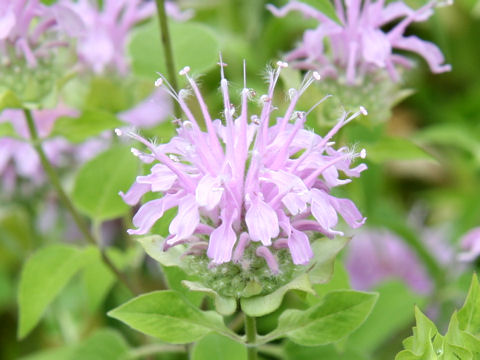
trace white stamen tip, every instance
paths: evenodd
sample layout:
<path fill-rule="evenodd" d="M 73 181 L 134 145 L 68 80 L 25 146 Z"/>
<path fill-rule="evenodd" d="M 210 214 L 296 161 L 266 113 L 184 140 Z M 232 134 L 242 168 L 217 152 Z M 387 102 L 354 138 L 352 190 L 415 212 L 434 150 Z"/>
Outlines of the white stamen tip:
<path fill-rule="evenodd" d="M 116 135 L 118 136 L 122 136 L 123 134 L 122 130 L 118 128 L 117 128 L 114 130 Z"/>
<path fill-rule="evenodd" d="M 134 148 L 131 148 L 131 152 L 134 156 L 138 157 L 142 154 L 141 153 L 138 149 Z"/>
<path fill-rule="evenodd" d="M 185 75 L 190 71 L 190 67 L 189 66 L 185 66 L 182 70 L 179 71 L 179 74 L 183 76 L 184 75 Z"/>
<path fill-rule="evenodd" d="M 316 71 L 314 71 L 312 75 L 313 75 L 314 79 L 318 81 L 321 80 L 321 75 Z"/>
<path fill-rule="evenodd" d="M 288 63 L 287 62 L 279 61 L 278 60 L 277 65 L 278 67 L 282 68 L 286 68 L 288 67 Z"/>
<path fill-rule="evenodd" d="M 158 78 L 155 82 L 156 83 L 154 83 L 156 87 L 160 87 L 163 83 L 163 79 L 162 78 Z"/>
<path fill-rule="evenodd" d="M 363 160 L 364 158 L 365 160 L 367 153 L 366 149 L 362 149 L 360 152 L 360 156 Z"/>
<path fill-rule="evenodd" d="M 270 100 L 271 99 L 267 96 L 269 95 L 263 95 L 260 97 L 260 101 L 264 103 Z"/>
<path fill-rule="evenodd" d="M 360 106 L 360 111 L 364 116 L 368 115 L 368 113 L 366 109 L 362 106 Z"/>

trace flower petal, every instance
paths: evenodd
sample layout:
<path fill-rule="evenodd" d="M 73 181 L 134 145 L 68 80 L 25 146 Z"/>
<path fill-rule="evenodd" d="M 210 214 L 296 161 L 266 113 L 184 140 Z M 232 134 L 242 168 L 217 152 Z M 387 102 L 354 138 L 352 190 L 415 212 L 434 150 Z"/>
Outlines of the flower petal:
<path fill-rule="evenodd" d="M 180 201 L 177 215 L 170 224 L 169 229 L 170 234 L 175 235 L 173 242 L 174 241 L 185 239 L 191 236 L 194 232 L 200 221 L 200 215 L 199 217 L 198 207 L 196 203 L 193 195 L 185 195 Z"/>
<path fill-rule="evenodd" d="M 200 181 L 197 186 L 196 191 L 196 201 L 199 206 L 204 207 L 208 210 L 211 210 L 216 207 L 219 203 L 222 197 L 224 189 L 221 187 L 221 183 L 220 179 L 207 174 Z"/>
<path fill-rule="evenodd" d="M 337 212 L 341 214 L 344 219 L 351 228 L 357 228 L 361 226 L 365 223 L 366 219 L 367 218 L 363 217 L 356 206 L 351 200 L 343 198 L 337 198 L 330 195 L 330 202 Z"/>
<path fill-rule="evenodd" d="M 141 183 L 137 182 L 134 182 L 133 184 L 127 192 L 128 193 L 120 192 L 119 193 L 120 197 L 121 196 L 125 203 L 129 205 L 135 205 L 139 202 L 143 195 L 151 190 L 151 186 L 148 184 Z"/>
<path fill-rule="evenodd" d="M 210 236 L 208 249 L 207 252 L 207 256 L 212 259 L 215 264 L 219 264 L 227 262 L 231 260 L 233 248 L 237 239 L 236 234 L 232 227 L 232 223 L 233 215 L 227 216 L 224 209 L 221 216 L 222 220 L 222 224 L 214 230 Z"/>
<path fill-rule="evenodd" d="M 308 236 L 304 233 L 293 228 L 292 227 L 292 232 L 288 239 L 288 246 L 292 257 L 293 263 L 299 265 L 303 265 L 307 264 L 313 256 L 313 252 L 309 243 Z"/>
<path fill-rule="evenodd" d="M 271 207 L 262 200 L 257 198 L 253 201 L 248 210 L 245 217 L 245 221 L 252 241 L 261 241 L 263 245 L 271 245 L 271 239 L 277 237 L 279 233 L 279 226 L 277 214 L 275 212 Z"/>

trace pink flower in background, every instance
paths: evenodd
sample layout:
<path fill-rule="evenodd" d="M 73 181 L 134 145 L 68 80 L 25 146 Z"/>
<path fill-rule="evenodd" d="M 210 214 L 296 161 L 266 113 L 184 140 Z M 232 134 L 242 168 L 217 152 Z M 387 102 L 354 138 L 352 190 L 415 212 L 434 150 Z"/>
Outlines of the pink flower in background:
<path fill-rule="evenodd" d="M 28 178 L 32 183 L 37 184 L 41 183 L 44 179 L 44 175 L 40 160 L 34 148 L 28 141 L 29 137 L 26 121 L 22 110 L 4 110 L 0 115 L 0 123 L 8 121 L 12 124 L 18 134 L 18 138 L 12 138 L 8 137 L 0 138 L 0 173 L 2 177 L 3 186 L 6 191 L 12 191 L 15 184 L 15 179 L 17 176 Z M 77 112 L 64 106 L 59 106 L 55 109 L 40 110 L 32 111 L 40 137 L 45 137 L 49 135 L 56 119 L 62 116 L 76 116 Z M 59 138 L 53 138 L 43 142 L 43 146 L 47 157 L 53 165 L 58 166 L 62 165 L 66 159 L 66 155 L 71 152 L 72 147 L 66 140 Z"/>
<path fill-rule="evenodd" d="M 338 130 L 365 110 L 352 114 L 344 114 L 335 126 L 323 137 L 303 128 L 309 112 L 295 111 L 298 99 L 313 82 L 320 79 L 319 73 L 307 74 L 299 89 L 289 89 L 290 102 L 286 111 L 275 115 L 274 90 L 282 68 L 288 65 L 278 61 L 278 67 L 268 73 L 269 83 L 268 92 L 258 98 L 262 108 L 259 115 L 248 116 L 248 101 L 257 95 L 244 81 L 240 105 L 237 109 L 230 100 L 227 80 L 222 72 L 220 85 L 224 104 L 223 121 L 212 118 L 195 81 L 189 74 L 189 67 L 179 72 L 186 77 L 191 89 L 175 92 L 168 84 L 164 85 L 183 110 L 187 120 L 179 122 L 178 135 L 165 144 L 154 144 L 133 133 L 127 134 L 145 145 L 150 152 L 144 153 L 136 149 L 131 149 L 144 163 L 152 163 L 150 174 L 139 176 L 126 194 L 121 193 L 125 203 L 136 205 L 147 192 L 157 192 L 160 198 L 144 203 L 133 218 L 134 229 L 129 230 L 130 234 L 140 235 L 148 233 L 157 220 L 169 209 L 178 207 L 178 211 L 169 228 L 170 234 L 166 240 L 166 248 L 180 244 L 188 244 L 190 253 L 206 254 L 214 265 L 230 262 L 241 262 L 246 248 L 255 244 L 256 255 L 265 259 L 273 273 L 279 270 L 275 254 L 278 249 L 288 248 L 294 264 L 308 264 L 313 255 L 307 232 L 321 233 L 331 238 L 344 233 L 337 229 L 338 213 L 352 229 L 361 226 L 365 220 L 351 200 L 332 196 L 329 190 L 352 181 L 347 177 L 358 177 L 366 167 L 364 163 L 351 168 L 354 159 L 365 156 L 365 149 L 359 152 L 345 147 L 335 148 L 331 140 Z M 202 130 L 187 104 L 186 98 L 191 93 L 195 94 L 207 131 Z M 158 79 L 157 86 L 165 81 Z M 340 171 L 347 178 L 340 178 Z"/>
<path fill-rule="evenodd" d="M 402 280 L 413 290 L 422 294 L 427 294 L 432 290 L 433 284 L 425 268 L 413 250 L 406 244 L 404 240 L 388 230 L 384 229 L 368 229 L 361 232 L 353 237 L 349 245 L 348 252 L 346 259 L 346 266 L 349 273 L 352 287 L 359 290 L 370 290 L 380 283 L 388 279 L 397 278 Z"/>
<path fill-rule="evenodd" d="M 317 69 L 323 75 L 327 76 L 338 77 L 340 72 L 345 72 L 347 84 L 353 84 L 366 73 L 379 69 L 386 69 L 393 81 L 398 81 L 399 77 L 395 65 L 409 67 L 413 64 L 407 57 L 393 52 L 395 50 L 409 51 L 418 54 L 426 60 L 432 72 L 439 73 L 451 70 L 451 66 L 444 63 L 444 57 L 436 45 L 430 42 L 422 40 L 416 36 L 404 36 L 405 31 L 411 23 L 425 21 L 433 14 L 433 8 L 438 2 L 432 1 L 417 10 L 413 10 L 401 1 L 394 1 L 386 4 L 383 0 L 362 1 L 358 0 L 335 0 L 335 8 L 340 24 L 334 21 L 318 10 L 311 6 L 298 1 L 290 1 L 285 7 L 278 9 L 271 5 L 267 5 L 268 9 L 276 16 L 282 17 L 291 11 L 299 11 L 306 17 L 318 20 L 320 24 L 316 29 L 308 30 L 304 33 L 303 40 L 298 47 L 286 56 L 286 61 L 294 61 L 294 66 L 304 69 Z M 389 30 L 384 28 L 393 24 Z M 325 40 L 329 40 L 326 47 Z"/>
<path fill-rule="evenodd" d="M 80 0 L 76 2 L 69 0 L 64 0 L 61 4 L 72 9 L 82 20 L 85 30 L 79 38 L 77 45 L 77 52 L 80 60 L 96 74 L 104 73 L 109 67 L 122 75 L 126 74 L 129 68 L 129 62 L 126 55 L 126 48 L 129 34 L 135 25 L 153 16 L 156 10 L 154 1 L 132 0 L 104 0 L 102 7 L 89 0 Z M 167 10 L 169 15 L 180 20 L 186 20 L 191 16 L 191 12 L 181 12 L 174 3 L 167 3 Z"/>
<path fill-rule="evenodd" d="M 61 13 L 63 18 L 68 17 L 70 25 L 68 28 L 70 36 L 75 35 L 73 32 L 75 25 L 79 25 L 78 20 L 72 12 L 57 5 L 50 7 L 41 4 L 39 0 L 0 0 L 0 56 L 3 66 L 13 64 L 19 58 L 24 58 L 30 68 L 36 67 L 40 58 L 44 58 L 50 55 L 52 48 L 68 45 L 61 38 L 63 37 L 59 33 L 59 16 Z M 12 58 L 13 54 L 17 58 Z"/>
<path fill-rule="evenodd" d="M 460 240 L 461 247 L 465 251 L 458 255 L 458 261 L 470 262 L 476 260 L 480 255 L 480 227 L 476 227 L 466 233 Z"/>

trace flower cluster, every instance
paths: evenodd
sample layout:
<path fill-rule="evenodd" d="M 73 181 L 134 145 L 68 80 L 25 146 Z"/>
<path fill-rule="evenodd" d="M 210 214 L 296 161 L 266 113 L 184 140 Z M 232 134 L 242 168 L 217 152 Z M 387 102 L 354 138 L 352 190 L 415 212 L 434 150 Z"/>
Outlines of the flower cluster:
<path fill-rule="evenodd" d="M 317 72 L 307 74 L 299 88 L 288 90 L 290 101 L 285 112 L 275 117 L 274 90 L 282 69 L 288 64 L 279 61 L 276 68 L 268 71 L 268 92 L 257 99 L 262 107 L 259 115 L 248 116 L 248 102 L 257 96 L 254 90 L 247 88 L 245 74 L 240 106 L 236 108 L 230 101 L 228 82 L 224 75 L 224 64 L 220 61 L 221 69 L 220 87 L 223 97 L 223 120 L 213 120 L 196 82 L 190 75 L 188 66 L 179 72 L 188 80 L 190 88 L 175 92 L 162 77 L 157 82 L 157 86 L 164 86 L 181 107 L 186 117 L 185 121 L 178 120 L 178 134 L 167 143 L 157 145 L 132 132 L 128 134 L 145 145 L 149 152 L 131 149 L 144 163 L 153 163 L 149 175 L 138 177 L 127 193 L 120 193 L 126 203 L 135 206 L 147 192 L 157 192 L 159 197 L 142 205 L 133 218 L 134 229 L 129 230 L 130 234 L 145 235 L 168 209 L 178 207 L 178 213 L 169 226 L 170 233 L 165 242 L 165 249 L 180 244 L 187 244 L 187 254 L 207 255 L 213 266 L 229 262 L 238 263 L 248 270 L 248 260 L 243 261 L 245 252 L 254 252 L 257 257 L 264 259 L 273 273 L 280 272 L 275 252 L 285 249 L 289 251 L 293 264 L 308 264 L 313 255 L 307 232 L 315 232 L 331 237 L 344 234 L 336 228 L 339 213 L 350 227 L 357 228 L 366 221 L 351 200 L 333 196 L 330 189 L 350 182 L 350 178 L 340 178 L 339 171 L 348 177 L 358 177 L 367 166 L 363 163 L 351 168 L 354 159 L 366 157 L 365 149 L 359 152 L 345 147 L 335 148 L 332 138 L 344 125 L 366 111 L 362 108 L 354 114 L 345 113 L 334 127 L 323 137 L 305 129 L 305 122 L 310 112 L 294 111 L 298 99 L 314 81 L 321 80 Z M 187 104 L 187 97 L 191 92 L 196 96 L 207 131 L 203 130 Z"/>
<path fill-rule="evenodd" d="M 432 72 L 437 73 L 450 71 L 451 66 L 444 63 L 444 58 L 437 46 L 430 42 L 422 40 L 416 36 L 404 36 L 405 31 L 411 23 L 424 21 L 430 17 L 437 2 L 434 0 L 417 10 L 413 10 L 401 1 L 395 1 L 385 4 L 384 0 L 365 1 L 359 0 L 346 0 L 345 4 L 340 0 L 335 0 L 336 14 L 340 23 L 333 20 L 320 11 L 300 1 L 291 1 L 281 9 L 268 5 L 268 9 L 276 16 L 282 17 L 291 11 L 300 11 L 305 17 L 317 20 L 321 23 L 316 29 L 305 31 L 302 44 L 286 56 L 286 61 L 293 61 L 296 67 L 304 69 L 316 69 L 324 76 L 337 77 L 345 72 L 346 82 L 350 85 L 354 84 L 366 74 L 379 69 L 385 69 L 393 81 L 399 81 L 399 76 L 395 66 L 411 67 L 412 63 L 407 57 L 393 52 L 394 49 L 413 52 L 423 57 L 427 62 Z M 383 30 L 392 24 L 391 29 Z M 328 40 L 328 49 L 324 44 Z"/>

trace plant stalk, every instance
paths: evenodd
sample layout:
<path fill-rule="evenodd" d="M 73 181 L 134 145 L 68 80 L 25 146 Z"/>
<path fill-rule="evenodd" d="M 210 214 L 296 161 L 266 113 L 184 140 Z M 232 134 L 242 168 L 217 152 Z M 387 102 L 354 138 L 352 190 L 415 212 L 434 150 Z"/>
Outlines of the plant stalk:
<path fill-rule="evenodd" d="M 165 7 L 165 0 L 156 0 L 157 15 L 159 20 L 160 36 L 164 52 L 168 76 L 168 80 L 173 89 L 178 93 L 178 85 L 175 66 L 171 39 L 168 24 L 168 20 Z M 174 114 L 178 119 L 181 115 L 181 111 L 178 103 L 174 101 Z"/>
<path fill-rule="evenodd" d="M 49 161 L 42 147 L 35 124 L 32 113 L 29 109 L 23 109 L 27 123 L 31 139 L 34 147 L 40 159 L 43 168 L 59 197 L 71 215 L 77 226 L 89 243 L 99 248 L 102 260 L 104 263 L 118 279 L 123 284 L 135 295 L 139 294 L 129 282 L 123 273 L 121 273 L 111 260 L 92 234 L 83 218 L 78 212 L 64 190 L 58 177 L 53 167 Z"/>
<path fill-rule="evenodd" d="M 258 359 L 257 352 L 257 348 L 255 344 L 256 340 L 257 331 L 256 326 L 256 319 L 245 314 L 245 331 L 246 335 L 247 355 L 247 359 L 250 360 L 256 360 Z"/>

